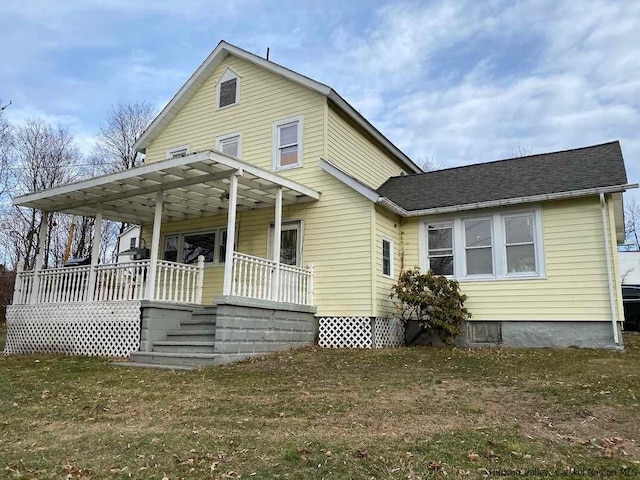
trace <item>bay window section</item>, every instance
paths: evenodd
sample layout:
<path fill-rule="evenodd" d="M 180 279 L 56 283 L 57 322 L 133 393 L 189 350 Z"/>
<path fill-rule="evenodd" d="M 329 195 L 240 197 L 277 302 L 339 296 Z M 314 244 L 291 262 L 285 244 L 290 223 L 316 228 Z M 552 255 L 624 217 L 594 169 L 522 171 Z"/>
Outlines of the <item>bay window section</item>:
<path fill-rule="evenodd" d="M 431 224 L 427 226 L 428 267 L 434 274 L 439 275 L 454 276 L 453 232 L 453 225 L 450 221 L 445 223 Z"/>
<path fill-rule="evenodd" d="M 490 218 L 484 219 L 477 219 L 465 220 L 463 223 L 464 228 L 465 246 L 466 273 L 468 276 L 479 275 L 494 275 L 493 258 L 492 227 Z"/>
<path fill-rule="evenodd" d="M 506 273 L 509 275 L 528 274 L 537 273 L 535 240 L 534 231 L 534 217 L 530 214 L 504 216 L 504 222 L 506 257 Z"/>

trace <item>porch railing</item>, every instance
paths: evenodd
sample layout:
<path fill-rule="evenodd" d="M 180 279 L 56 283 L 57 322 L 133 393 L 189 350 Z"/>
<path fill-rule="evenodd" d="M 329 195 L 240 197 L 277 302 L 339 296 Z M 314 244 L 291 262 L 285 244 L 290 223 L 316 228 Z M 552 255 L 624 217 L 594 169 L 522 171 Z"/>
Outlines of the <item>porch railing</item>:
<path fill-rule="evenodd" d="M 13 300 L 13 304 L 67 303 L 93 301 L 146 300 L 154 300 L 187 303 L 201 303 L 204 268 L 204 258 L 195 265 L 158 260 L 155 284 L 150 296 L 147 289 L 151 260 L 145 260 L 122 263 L 96 265 L 93 271 L 91 266 L 70 267 L 43 269 L 38 272 L 18 270 Z"/>
<path fill-rule="evenodd" d="M 233 268 L 231 290 L 231 294 L 238 296 L 306 305 L 313 305 L 313 264 L 306 268 L 281 264 L 274 261 L 237 252 L 233 252 Z"/>

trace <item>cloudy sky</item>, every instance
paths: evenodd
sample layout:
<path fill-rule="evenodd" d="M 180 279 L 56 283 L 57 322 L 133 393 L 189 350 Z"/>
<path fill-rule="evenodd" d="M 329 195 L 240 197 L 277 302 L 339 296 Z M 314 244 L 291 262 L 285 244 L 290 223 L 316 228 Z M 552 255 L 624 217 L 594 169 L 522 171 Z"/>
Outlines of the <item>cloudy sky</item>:
<path fill-rule="evenodd" d="M 261 56 L 270 47 L 272 60 L 332 86 L 395 143 L 418 162 L 429 159 L 445 167 L 511 157 L 521 152 L 538 153 L 620 140 L 631 182 L 640 180 L 640 1 L 574 0 L 471 1 L 447 0 L 412 2 L 306 1 L 124 0 L 3 0 L 0 6 L 0 44 L 3 48 L 0 69 L 0 100 L 13 102 L 6 113 L 14 121 L 36 116 L 64 124 L 76 135 L 81 150 L 89 152 L 100 123 L 114 102 L 147 100 L 161 108 L 222 38 Z"/>

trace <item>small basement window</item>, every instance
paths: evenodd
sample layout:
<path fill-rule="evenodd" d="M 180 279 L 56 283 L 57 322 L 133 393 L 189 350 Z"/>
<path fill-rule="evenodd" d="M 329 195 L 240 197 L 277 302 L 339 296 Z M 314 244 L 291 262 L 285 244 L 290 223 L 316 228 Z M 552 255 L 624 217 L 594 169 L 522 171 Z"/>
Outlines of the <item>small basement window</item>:
<path fill-rule="evenodd" d="M 217 108 L 219 109 L 234 105 L 239 103 L 239 77 L 231 68 L 227 68 L 221 77 L 217 87 L 218 101 Z"/>

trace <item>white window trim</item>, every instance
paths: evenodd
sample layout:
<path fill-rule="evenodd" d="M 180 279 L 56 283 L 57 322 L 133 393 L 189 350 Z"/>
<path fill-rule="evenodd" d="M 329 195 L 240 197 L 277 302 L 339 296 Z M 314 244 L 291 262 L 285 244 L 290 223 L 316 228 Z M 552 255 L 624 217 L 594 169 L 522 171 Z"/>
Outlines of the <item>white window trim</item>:
<path fill-rule="evenodd" d="M 185 150 L 186 150 L 185 156 L 190 154 L 190 146 L 188 145 L 182 145 L 184 146 L 173 147 L 169 149 L 166 150 L 166 159 L 172 159 L 174 154 L 180 151 Z"/>
<path fill-rule="evenodd" d="M 281 226 L 281 231 L 292 230 L 297 229 L 298 231 L 297 249 L 298 253 L 297 258 L 297 266 L 300 267 L 303 265 L 303 250 L 304 220 L 283 220 Z M 269 226 L 267 241 L 267 251 L 268 253 L 267 258 L 272 261 L 276 259 L 273 258 L 273 237 L 275 230 L 275 226 L 272 221 Z"/>
<path fill-rule="evenodd" d="M 382 239 L 382 253 L 381 257 L 382 261 L 382 276 L 386 278 L 394 278 L 394 242 L 390 238 L 383 236 Z M 388 242 L 390 246 L 389 248 L 390 262 L 389 261 L 390 267 L 390 273 L 385 275 L 384 270 L 384 242 Z"/>
<path fill-rule="evenodd" d="M 238 137 L 238 153 L 237 158 L 242 158 L 243 150 L 242 152 L 243 142 L 243 137 L 241 132 L 236 132 L 227 134 L 216 137 L 216 150 L 222 152 L 222 143 L 223 141 Z"/>
<path fill-rule="evenodd" d="M 230 67 L 227 67 L 225 71 L 221 76 L 216 86 L 216 110 L 222 110 L 238 105 L 240 102 L 240 95 L 241 77 L 237 73 L 237 72 Z M 236 78 L 236 98 L 234 103 L 224 106 L 220 107 L 220 92 L 221 84 L 226 81 L 233 79 Z"/>
<path fill-rule="evenodd" d="M 222 240 L 222 233 L 227 230 L 227 226 L 222 226 L 196 230 L 182 231 L 174 231 L 165 233 L 162 240 L 161 259 L 165 258 L 166 242 L 168 237 L 176 236 L 178 237 L 177 248 L 177 263 L 183 263 L 184 240 L 185 236 L 209 233 L 215 233 L 214 256 L 214 260 L 211 262 L 205 262 L 205 266 L 218 265 L 224 265 L 224 259 L 218 258 L 220 248 Z M 237 246 L 237 226 L 236 229 L 236 243 L 234 247 Z"/>
<path fill-rule="evenodd" d="M 419 251 L 420 267 L 424 272 L 428 271 L 429 265 L 427 225 L 433 225 L 451 223 L 453 227 L 453 237 L 454 275 L 446 278 L 452 278 L 460 282 L 493 281 L 546 280 L 546 265 L 543 238 L 543 217 L 542 208 L 537 206 L 526 210 L 518 209 L 499 209 L 488 215 L 477 216 L 469 215 L 452 218 L 442 218 L 434 219 L 424 218 L 420 220 L 419 241 Z M 506 262 L 506 236 L 504 230 L 504 217 L 532 214 L 534 219 L 534 229 L 536 264 L 537 272 L 526 272 L 515 274 L 508 274 Z M 492 238 L 494 269 L 494 275 L 479 275 L 465 276 L 466 270 L 466 263 L 463 220 L 492 218 Z"/>
<path fill-rule="evenodd" d="M 456 235 L 453 219 L 437 221 L 432 222 L 426 221 L 420 227 L 425 231 L 421 232 L 424 237 L 424 257 L 422 257 L 423 253 L 420 247 L 420 256 L 425 259 L 423 269 L 426 273 L 430 268 L 430 260 L 427 230 L 429 226 L 438 227 L 451 228 L 452 242 L 451 255 L 453 258 L 453 275 L 443 275 L 447 278 L 455 278 L 457 270 L 456 261 L 457 254 L 455 250 L 456 240 Z M 422 247 L 422 242 L 420 242 Z"/>
<path fill-rule="evenodd" d="M 272 167 L 273 171 L 281 171 L 303 167 L 303 134 L 304 130 L 303 123 L 303 117 L 301 114 L 300 116 L 290 117 L 273 123 L 272 132 Z M 298 162 L 292 165 L 280 166 L 278 165 L 279 157 L 279 142 L 278 127 L 288 124 L 298 122 L 297 126 L 298 154 Z"/>
<path fill-rule="evenodd" d="M 481 278 L 488 279 L 496 278 L 496 272 L 497 270 L 495 237 L 494 220 L 493 216 L 481 216 L 479 217 L 473 216 L 461 218 L 462 231 L 461 229 L 462 245 L 463 269 L 459 271 L 464 272 L 464 278 L 467 279 Z M 488 220 L 489 221 L 491 237 L 491 242 L 490 246 L 467 247 L 466 242 L 466 233 L 465 222 L 474 221 L 483 221 Z M 480 249 L 487 249 L 491 248 L 492 273 L 469 274 L 467 271 L 467 263 L 466 258 L 467 250 Z"/>

